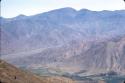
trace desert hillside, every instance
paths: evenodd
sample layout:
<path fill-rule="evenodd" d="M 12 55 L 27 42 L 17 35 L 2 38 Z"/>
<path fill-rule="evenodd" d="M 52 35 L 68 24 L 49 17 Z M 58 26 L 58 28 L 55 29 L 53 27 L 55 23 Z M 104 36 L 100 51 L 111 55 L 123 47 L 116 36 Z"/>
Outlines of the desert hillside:
<path fill-rule="evenodd" d="M 0 83 L 75 83 L 73 81 L 67 78 L 61 77 L 39 77 L 28 72 L 23 71 L 5 62 L 1 60 L 0 61 Z"/>

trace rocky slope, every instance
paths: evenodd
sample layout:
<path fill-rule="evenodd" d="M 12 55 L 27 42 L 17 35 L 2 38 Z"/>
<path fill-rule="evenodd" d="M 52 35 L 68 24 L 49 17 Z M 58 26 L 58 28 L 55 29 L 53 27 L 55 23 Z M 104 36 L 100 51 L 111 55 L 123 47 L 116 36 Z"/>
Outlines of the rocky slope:
<path fill-rule="evenodd" d="M 118 36 L 123 36 L 125 33 L 124 34 L 125 28 L 124 22 L 125 20 L 125 12 L 124 10 L 114 11 L 99 11 L 101 12 L 86 10 L 87 9 L 82 9 L 78 11 L 75 10 L 71 8 L 63 8 L 61 9 L 55 10 L 32 16 L 27 16 L 21 15 L 14 18 L 8 19 L 2 18 L 0 19 L 1 23 L 1 30 L 2 50 L 2 54 L 10 54 L 24 51 L 28 51 L 40 48 L 44 48 L 55 47 L 61 46 L 73 40 L 78 40 L 76 41 L 83 40 L 88 40 L 97 38 L 103 38 L 101 39 L 107 38 L 105 39 L 115 38 Z"/>
<path fill-rule="evenodd" d="M 20 69 L 10 64 L 9 64 L 2 60 L 0 60 L 0 83 L 123 83 L 124 80 L 116 82 L 108 82 L 104 80 L 100 79 L 94 80 L 84 79 L 86 80 L 73 80 L 65 77 L 55 76 L 39 76 L 35 75 L 30 72 L 25 70 L 24 72 L 24 70 L 20 70 Z"/>
<path fill-rule="evenodd" d="M 76 83 L 74 82 L 70 79 L 62 77 L 48 77 L 50 76 L 46 77 L 48 76 L 44 77 L 40 77 L 35 75 L 28 72 L 23 71 L 5 62 L 1 60 L 0 61 L 0 83 Z"/>
<path fill-rule="evenodd" d="M 107 11 L 92 11 L 84 9 L 77 11 L 71 8 L 61 8 L 63 9 L 59 9 L 32 16 L 25 16 L 21 15 L 17 17 L 9 19 L 2 18 L 0 19 L 1 23 L 1 54 L 3 59 L 17 66 L 29 68 L 33 69 L 34 68 L 38 68 L 38 69 L 42 67 L 53 69 L 60 70 L 64 72 L 73 73 L 81 76 L 85 75 L 100 74 L 100 73 L 115 72 L 120 75 L 125 73 L 125 23 L 124 25 L 125 19 L 125 10 Z"/>

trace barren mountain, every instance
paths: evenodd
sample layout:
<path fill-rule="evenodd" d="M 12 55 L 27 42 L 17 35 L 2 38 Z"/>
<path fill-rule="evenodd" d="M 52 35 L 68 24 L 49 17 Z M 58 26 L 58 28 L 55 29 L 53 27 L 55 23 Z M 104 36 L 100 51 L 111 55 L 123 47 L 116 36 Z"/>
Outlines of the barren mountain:
<path fill-rule="evenodd" d="M 17 17 L 8 19 L 4 18 L 1 18 L 1 54 L 3 59 L 17 66 L 22 67 L 22 66 L 31 69 L 48 68 L 52 70 L 59 70 L 63 72 L 68 72 L 68 73 L 77 75 L 82 76 L 88 75 L 101 74 L 113 72 L 116 74 L 121 75 L 125 75 L 125 23 L 124 25 L 125 19 L 125 10 L 107 11 L 91 11 L 86 9 L 82 9 L 78 11 L 71 8 L 61 8 L 63 9 L 59 9 L 32 16 L 27 16 L 21 15 Z"/>

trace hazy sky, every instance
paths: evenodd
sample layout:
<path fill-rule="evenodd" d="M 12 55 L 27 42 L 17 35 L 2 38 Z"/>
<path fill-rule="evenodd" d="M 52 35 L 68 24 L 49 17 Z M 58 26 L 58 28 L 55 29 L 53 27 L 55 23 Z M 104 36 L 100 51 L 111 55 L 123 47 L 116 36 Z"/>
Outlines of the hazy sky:
<path fill-rule="evenodd" d="M 123 0 L 2 0 L 1 5 L 1 15 L 4 17 L 9 18 L 14 17 L 20 14 L 28 15 L 32 15 L 44 12 L 55 9 L 66 7 L 70 7 L 74 8 L 78 10 L 84 8 L 96 11 L 105 10 L 116 10 L 125 9 L 125 2 L 124 4 Z"/>

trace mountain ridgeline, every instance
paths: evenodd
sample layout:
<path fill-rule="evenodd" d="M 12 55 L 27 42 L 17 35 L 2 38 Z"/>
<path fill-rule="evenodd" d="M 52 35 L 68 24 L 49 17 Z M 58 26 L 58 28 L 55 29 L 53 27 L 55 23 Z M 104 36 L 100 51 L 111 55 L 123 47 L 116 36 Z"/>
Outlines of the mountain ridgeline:
<path fill-rule="evenodd" d="M 61 8 L 63 9 L 58 9 L 47 12 L 41 14 L 30 16 L 26 16 L 22 15 L 12 18 L 9 19 L 0 17 L 1 25 L 1 54 L 2 59 L 3 59 L 17 66 L 22 67 L 22 66 L 30 69 L 39 68 L 47 68 L 55 70 L 59 70 L 63 72 L 66 72 L 80 76 L 93 75 L 97 74 L 101 74 L 113 72 L 116 74 L 121 75 L 125 75 L 125 23 L 124 25 L 125 19 L 125 10 L 107 11 L 106 10 L 102 11 L 91 11 L 86 9 L 82 9 L 78 11 L 74 9 L 70 8 Z"/>

